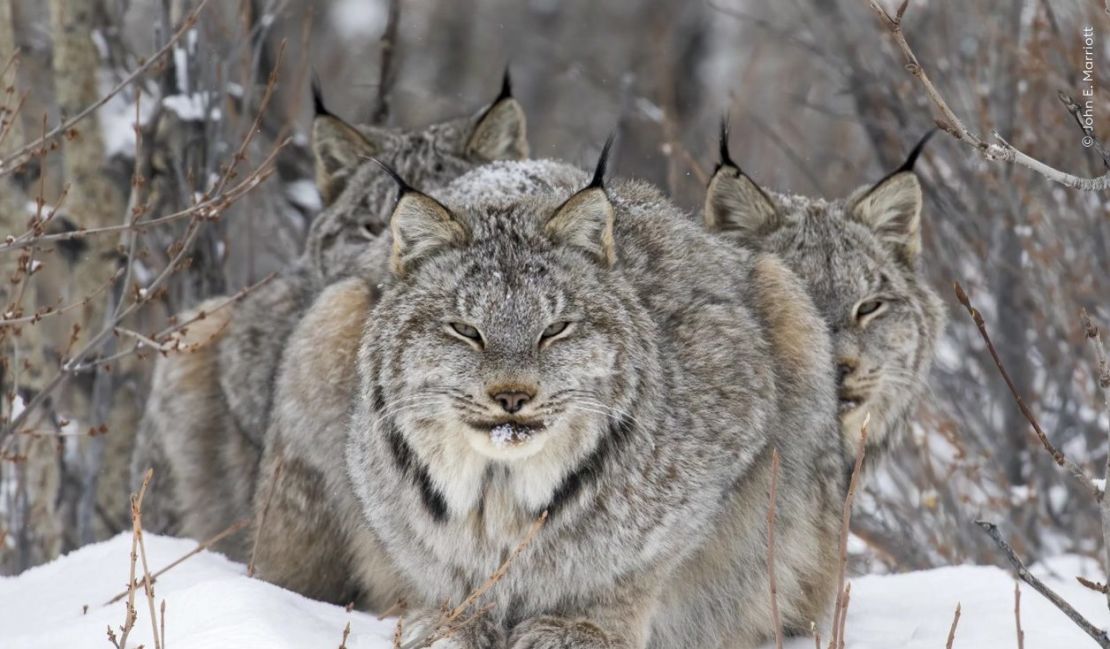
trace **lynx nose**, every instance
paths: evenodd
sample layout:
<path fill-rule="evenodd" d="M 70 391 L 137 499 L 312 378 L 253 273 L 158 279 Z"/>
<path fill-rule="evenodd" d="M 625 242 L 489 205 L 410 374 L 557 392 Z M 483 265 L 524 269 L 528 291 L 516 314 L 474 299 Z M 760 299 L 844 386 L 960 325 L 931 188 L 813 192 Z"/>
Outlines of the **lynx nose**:
<path fill-rule="evenodd" d="M 838 385 L 843 385 L 845 379 L 854 372 L 857 367 L 857 361 L 850 359 L 840 359 L 837 365 L 837 381 Z"/>
<path fill-rule="evenodd" d="M 511 414 L 517 413 L 531 400 L 533 395 L 522 391 L 502 391 L 490 396 L 501 405 L 502 409 Z"/>

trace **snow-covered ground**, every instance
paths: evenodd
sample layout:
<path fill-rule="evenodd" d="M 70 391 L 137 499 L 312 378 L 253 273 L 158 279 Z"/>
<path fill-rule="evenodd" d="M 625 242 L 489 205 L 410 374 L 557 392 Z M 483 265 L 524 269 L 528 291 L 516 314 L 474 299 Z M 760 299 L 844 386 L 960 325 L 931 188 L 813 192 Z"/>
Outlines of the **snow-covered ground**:
<path fill-rule="evenodd" d="M 245 567 L 205 551 L 166 573 L 155 585 L 157 599 L 166 599 L 165 632 L 168 649 L 263 648 L 270 649 L 339 647 L 345 625 L 350 622 L 349 649 L 389 649 L 395 622 L 317 602 L 245 576 Z M 1012 576 L 994 567 L 963 566 L 900 575 L 854 578 L 846 634 L 851 649 L 943 648 L 957 601 L 963 607 L 954 647 L 964 649 L 1016 648 Z M 0 648 L 73 649 L 111 647 L 105 633 L 108 625 L 118 628 L 124 618 L 124 601 L 108 606 L 103 604 L 127 584 L 131 538 L 126 533 L 108 541 L 83 548 L 49 564 L 32 569 L 19 576 L 0 579 Z M 1022 585 L 1022 618 L 1026 649 L 1054 649 L 1096 645 L 1037 593 Z M 1105 599 L 1079 586 L 1072 577 L 1077 574 L 1096 578 L 1091 563 L 1063 557 L 1039 568 L 1050 584 L 1096 624 L 1110 626 Z M 155 570 L 194 548 L 192 541 L 147 535 L 148 560 Z M 148 605 L 140 590 L 136 598 L 138 621 L 127 644 L 152 648 Z M 792 649 L 813 648 L 812 638 L 786 643 Z"/>

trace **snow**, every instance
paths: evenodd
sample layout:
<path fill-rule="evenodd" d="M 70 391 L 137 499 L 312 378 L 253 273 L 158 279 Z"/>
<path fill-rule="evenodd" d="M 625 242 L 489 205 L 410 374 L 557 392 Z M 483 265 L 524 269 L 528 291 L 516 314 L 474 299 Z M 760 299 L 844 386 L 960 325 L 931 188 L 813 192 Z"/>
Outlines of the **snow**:
<path fill-rule="evenodd" d="M 527 441 L 531 436 L 531 432 L 527 427 L 514 425 L 510 423 L 503 423 L 492 428 L 490 432 L 490 437 L 491 441 L 495 447 L 500 448 L 517 445 Z"/>
<path fill-rule="evenodd" d="M 352 41 L 359 41 L 378 36 L 384 32 L 388 18 L 388 8 L 383 0 L 367 2 L 363 0 L 340 0 L 333 4 L 329 17 L 331 25 L 343 40 Z"/>
<path fill-rule="evenodd" d="M 347 621 L 351 622 L 350 649 L 390 648 L 394 623 L 356 612 L 347 613 L 344 608 L 314 601 L 245 575 L 245 567 L 206 551 L 162 575 L 154 585 L 157 601 L 166 600 L 165 631 L 167 646 L 175 649 L 262 648 L 338 647 Z M 5 649 L 111 647 L 105 632 L 109 625 L 117 630 L 124 618 L 125 601 L 107 606 L 103 604 L 125 588 L 129 571 L 130 534 L 122 534 L 112 539 L 82 548 L 57 561 L 28 570 L 18 577 L 0 579 L 0 645 Z M 147 554 L 152 568 L 162 567 L 196 547 L 194 541 L 145 535 Z M 136 596 L 137 621 L 127 645 L 153 647 L 148 604 L 140 589 Z"/>
<path fill-rule="evenodd" d="M 346 645 L 352 649 L 389 649 L 395 622 L 311 600 L 245 575 L 246 567 L 205 551 L 166 573 L 155 583 L 156 601 L 166 600 L 165 629 L 167 645 L 173 649 L 338 647 L 344 627 L 350 621 L 352 631 Z M 853 578 L 845 645 L 851 649 L 935 649 L 943 647 L 957 602 L 963 607 L 954 647 L 984 649 L 1011 649 L 1016 646 L 1013 606 L 1014 581 L 1010 573 L 994 567 L 960 566 L 906 574 Z M 108 626 L 118 628 L 124 617 L 125 603 L 102 604 L 123 589 L 127 579 L 131 538 L 126 533 L 110 540 L 85 547 L 51 563 L 29 570 L 18 577 L 0 578 L 0 645 L 6 649 L 110 647 L 105 631 Z M 1093 646 L 1089 638 L 1037 593 L 1022 585 L 1022 621 L 1026 649 Z M 1099 579 L 1093 561 L 1063 556 L 1033 570 L 1097 625 L 1110 626 L 1104 597 L 1077 585 L 1073 575 Z M 193 541 L 146 535 L 146 548 L 152 568 L 162 567 L 195 547 Z M 148 605 L 140 590 L 136 595 L 137 623 L 128 645 L 152 647 Z M 787 641 L 788 649 L 806 649 L 813 646 L 812 638 Z"/>
<path fill-rule="evenodd" d="M 323 206 L 320 195 L 314 182 L 307 179 L 300 179 L 287 184 L 285 188 L 286 195 L 289 200 L 307 210 L 314 212 L 319 211 Z"/>
<path fill-rule="evenodd" d="M 212 93 L 203 92 L 188 94 L 176 94 L 162 98 L 163 107 L 176 113 L 182 121 L 204 121 L 207 112 L 208 118 L 218 122 L 221 118 L 221 112 L 214 104 L 216 100 Z"/>

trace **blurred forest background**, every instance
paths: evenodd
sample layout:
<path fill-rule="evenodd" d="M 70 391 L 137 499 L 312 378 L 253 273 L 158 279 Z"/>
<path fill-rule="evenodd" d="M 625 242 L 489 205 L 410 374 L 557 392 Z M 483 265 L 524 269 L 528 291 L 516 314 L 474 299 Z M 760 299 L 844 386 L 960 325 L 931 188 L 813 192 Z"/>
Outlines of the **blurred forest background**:
<path fill-rule="evenodd" d="M 506 64 L 527 116 L 532 155 L 590 164 L 608 133 L 619 132 L 616 173 L 653 180 L 691 211 L 700 209 L 721 115 L 731 116 L 733 156 L 766 188 L 838 198 L 894 169 L 934 122 L 934 110 L 879 19 L 862 0 L 709 0 L 402 0 L 243 0 L 210 2 L 163 57 L 145 63 L 175 35 L 197 3 L 177 0 L 0 0 L 3 132 L 0 142 L 0 284 L 3 399 L 0 410 L 0 574 L 16 573 L 83 544 L 129 529 L 127 465 L 156 349 L 173 341 L 174 315 L 208 297 L 244 291 L 298 255 L 305 230 L 318 209 L 307 137 L 311 120 L 310 77 L 317 74 L 329 109 L 349 121 L 414 126 L 479 110 L 495 97 Z M 1019 166 L 985 160 L 973 149 L 941 133 L 918 164 L 926 190 L 924 268 L 950 307 L 951 319 L 913 439 L 894 455 L 859 500 L 854 525 L 862 570 L 903 570 L 968 561 L 998 562 L 993 543 L 970 523 L 977 517 L 998 521 L 1021 554 L 1101 556 L 1098 505 L 1041 451 L 971 323 L 953 299 L 952 282 L 959 280 L 985 315 L 1003 362 L 1055 445 L 1098 476 L 1107 462 L 1107 418 L 1078 316 L 1081 307 L 1110 326 L 1110 193 L 1069 190 Z M 1110 14 L 1100 0 L 919 1 L 910 5 L 902 25 L 923 66 L 965 124 L 983 134 L 992 132 L 1048 164 L 1084 176 L 1101 176 L 1110 164 L 1080 142 L 1082 133 L 1056 93 L 1081 94 L 1085 25 L 1095 31 L 1095 130 L 1110 135 Z M 142 66 L 144 71 L 95 113 L 43 146 L 24 146 L 90 106 Z M 394 11 L 396 34 L 383 40 Z M 73 228 L 101 231 L 77 238 Z"/>

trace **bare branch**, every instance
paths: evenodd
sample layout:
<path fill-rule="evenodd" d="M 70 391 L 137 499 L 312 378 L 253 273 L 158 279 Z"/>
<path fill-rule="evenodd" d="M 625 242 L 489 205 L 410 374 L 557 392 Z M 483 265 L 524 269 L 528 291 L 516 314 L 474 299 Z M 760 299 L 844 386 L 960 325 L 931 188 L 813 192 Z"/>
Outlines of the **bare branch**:
<path fill-rule="evenodd" d="M 924 69 L 905 37 L 901 23 L 910 0 L 904 0 L 895 16 L 891 16 L 877 0 L 868 0 L 870 6 L 890 33 L 904 57 L 907 70 L 920 81 L 935 108 L 940 111 L 942 118 L 937 120 L 937 125 L 957 140 L 972 145 L 986 160 L 1010 162 L 1027 168 L 1055 182 L 1071 188 L 1096 192 L 1110 190 L 1110 170 L 1104 175 L 1092 178 L 1077 176 L 1054 168 L 1024 153 L 1003 139 L 997 132 L 992 134 L 998 143 L 989 143 L 968 128 L 949 106 Z"/>
<path fill-rule="evenodd" d="M 776 649 L 783 649 L 783 632 L 777 597 L 777 584 L 775 570 L 775 526 L 777 495 L 777 487 L 780 464 L 779 454 L 777 448 L 772 450 L 769 504 L 767 519 L 768 525 L 768 544 L 767 563 L 769 579 L 770 597 L 772 624 L 774 629 Z"/>
<path fill-rule="evenodd" d="M 1081 310 L 1081 318 L 1085 334 L 1090 343 L 1095 355 L 1096 363 L 1096 374 L 1095 381 L 1103 396 L 1107 416 L 1110 418 L 1110 365 L 1102 341 L 1099 329 L 1091 320 L 1086 310 Z M 1107 484 L 1110 483 L 1110 452 L 1108 452 L 1101 491 L 1100 513 L 1104 550 L 1104 570 L 1110 570 L 1110 496 L 1106 495 Z M 1110 608 L 1110 588 L 1103 591 L 1106 595 L 1108 608 Z M 1110 439 L 1110 426 L 1106 432 Z M 1096 491 L 1100 488 L 1092 486 Z"/>
<path fill-rule="evenodd" d="M 1084 470 L 1068 458 L 1056 447 L 1052 444 L 1020 394 L 1005 368 L 998 353 L 991 340 L 981 313 L 971 305 L 970 300 L 958 282 L 954 286 L 957 298 L 971 316 L 993 360 L 1009 389 L 1022 414 L 1032 426 L 1038 439 L 1057 465 L 1063 468 L 1077 480 L 1097 499 L 1101 499 L 1103 492 L 1093 484 L 1090 478 Z"/>
<path fill-rule="evenodd" d="M 372 124 L 384 125 L 389 118 L 391 106 L 391 95 L 396 78 L 395 62 L 399 25 L 401 14 L 401 0 L 389 0 L 387 24 L 381 38 L 378 93 L 374 112 L 372 118 Z"/>
<path fill-rule="evenodd" d="M 1032 575 L 1013 550 L 1002 538 L 998 529 L 995 524 L 980 520 L 975 523 L 985 531 L 1002 551 L 1020 579 L 1039 592 L 1101 646 L 1105 649 L 1110 648 L 1110 638 L 1105 631 L 1096 627 L 1076 610 L 1066 601 L 1037 578 Z"/>
<path fill-rule="evenodd" d="M 953 649 L 954 640 L 957 627 L 961 614 L 961 606 L 959 602 L 957 605 L 947 638 L 946 649 Z M 905 6 L 904 2 L 903 6 Z"/>
<path fill-rule="evenodd" d="M 852 507 L 865 454 L 870 418 L 870 411 L 865 415 L 861 430 L 857 451 L 842 512 L 842 522 L 840 532 L 839 547 L 838 589 L 833 618 L 833 624 L 829 645 L 830 649 L 837 649 L 844 646 L 844 626 L 850 590 L 845 586 L 847 557 L 847 547 L 850 528 Z"/>
<path fill-rule="evenodd" d="M 199 544 L 189 552 L 151 574 L 150 583 L 155 583 L 158 577 L 192 557 L 211 547 L 220 541 L 238 532 L 250 524 L 251 520 L 246 518 L 240 520 Z M 112 604 L 121 600 L 128 594 L 126 590 L 106 602 L 104 606 Z M 131 587 L 137 587 L 137 582 Z"/>
<path fill-rule="evenodd" d="M 201 0 L 196 8 L 183 20 L 182 24 L 172 37 L 159 49 L 98 100 L 40 137 L 0 160 L 0 175 L 9 173 L 29 156 L 36 153 L 48 143 L 70 131 L 74 126 L 93 113 L 126 87 L 168 53 L 173 47 L 196 23 L 200 13 L 209 0 Z"/>
<path fill-rule="evenodd" d="M 255 562 L 260 539 L 265 528 L 265 524 L 271 504 L 281 478 L 285 458 L 283 454 L 278 460 L 273 469 L 269 483 L 269 487 L 263 508 L 259 514 L 255 530 L 250 557 L 248 563 L 247 575 L 253 577 L 255 570 Z"/>

